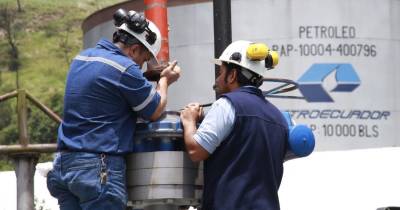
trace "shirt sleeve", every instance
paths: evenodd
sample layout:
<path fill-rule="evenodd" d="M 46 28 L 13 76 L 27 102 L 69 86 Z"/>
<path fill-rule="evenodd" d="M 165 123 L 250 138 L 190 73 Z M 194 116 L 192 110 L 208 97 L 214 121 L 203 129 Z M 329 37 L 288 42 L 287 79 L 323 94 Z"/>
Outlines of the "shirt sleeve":
<path fill-rule="evenodd" d="M 229 135 L 232 130 L 234 124 L 235 116 L 235 112 L 234 108 L 229 100 L 225 98 L 221 98 L 214 102 L 211 108 L 203 120 L 193 138 L 206 150 L 211 154 L 215 151 L 215 150 L 225 138 Z"/>
<path fill-rule="evenodd" d="M 142 73 L 138 67 L 132 66 L 122 73 L 120 81 L 120 90 L 128 102 L 131 107 L 133 111 L 137 112 L 139 116 L 145 119 L 149 119 L 156 109 L 160 101 L 160 96 L 155 89 L 151 83 L 145 78 L 144 78 Z"/>

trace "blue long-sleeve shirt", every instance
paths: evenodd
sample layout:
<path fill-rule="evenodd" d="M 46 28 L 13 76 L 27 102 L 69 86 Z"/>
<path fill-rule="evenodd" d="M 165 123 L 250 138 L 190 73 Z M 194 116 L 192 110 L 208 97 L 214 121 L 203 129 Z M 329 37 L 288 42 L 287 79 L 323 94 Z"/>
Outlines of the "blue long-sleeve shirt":
<path fill-rule="evenodd" d="M 58 137 L 58 150 L 64 150 L 83 151 L 90 152 L 114 154 L 124 154 L 133 150 L 133 139 L 137 117 L 148 118 L 155 112 L 161 98 L 154 88 L 144 77 L 139 66 L 128 57 L 116 46 L 108 40 L 100 40 L 95 47 L 84 51 L 74 58 L 68 74 L 65 92 L 64 103 L 64 114 L 63 121 L 59 128 Z"/>

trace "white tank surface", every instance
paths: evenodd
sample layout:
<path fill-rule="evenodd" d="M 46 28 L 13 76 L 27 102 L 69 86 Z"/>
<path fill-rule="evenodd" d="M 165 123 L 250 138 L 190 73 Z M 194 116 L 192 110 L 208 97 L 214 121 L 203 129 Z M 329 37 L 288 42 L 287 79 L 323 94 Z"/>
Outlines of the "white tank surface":
<path fill-rule="evenodd" d="M 299 83 L 299 90 L 288 94 L 305 97 L 302 99 L 269 99 L 283 110 L 291 112 L 294 121 L 311 126 L 314 130 L 317 150 L 342 150 L 381 147 L 400 146 L 400 139 L 396 133 L 400 128 L 400 93 L 399 89 L 400 79 L 400 24 L 400 0 L 301 0 L 297 1 L 287 0 L 231 0 L 232 34 L 233 40 L 248 40 L 265 43 L 272 49 L 278 51 L 281 60 L 276 69 L 264 73 L 266 77 L 275 77 L 291 79 Z M 196 101 L 203 103 L 211 102 L 216 99 L 212 87 L 214 80 L 214 66 L 210 61 L 214 58 L 213 15 L 212 1 L 196 1 L 168 0 L 168 10 L 170 58 L 178 61 L 182 69 L 182 76 L 179 81 L 171 87 L 168 109 L 177 110 L 189 102 Z M 85 48 L 94 46 L 100 37 L 111 38 L 114 28 L 111 15 L 119 8 L 130 10 L 143 11 L 144 5 L 142 0 L 136 0 L 122 3 L 99 11 L 87 18 L 83 24 Z M 266 84 L 261 87 L 266 90 L 270 86 Z"/>

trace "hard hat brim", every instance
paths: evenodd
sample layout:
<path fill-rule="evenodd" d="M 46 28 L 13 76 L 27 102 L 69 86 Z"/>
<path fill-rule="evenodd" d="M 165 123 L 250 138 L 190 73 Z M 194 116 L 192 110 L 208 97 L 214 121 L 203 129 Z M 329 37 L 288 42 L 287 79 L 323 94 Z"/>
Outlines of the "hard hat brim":
<path fill-rule="evenodd" d="M 239 63 L 235 61 L 230 60 L 216 59 L 212 59 L 211 62 L 215 64 L 220 66 L 221 64 L 222 66 L 222 62 L 231 63 L 238 65 L 242 67 L 247 68 L 243 66 Z"/>
<path fill-rule="evenodd" d="M 211 60 L 210 61 L 210 62 L 219 66 L 222 65 L 222 60 L 217 59 L 213 59 Z"/>

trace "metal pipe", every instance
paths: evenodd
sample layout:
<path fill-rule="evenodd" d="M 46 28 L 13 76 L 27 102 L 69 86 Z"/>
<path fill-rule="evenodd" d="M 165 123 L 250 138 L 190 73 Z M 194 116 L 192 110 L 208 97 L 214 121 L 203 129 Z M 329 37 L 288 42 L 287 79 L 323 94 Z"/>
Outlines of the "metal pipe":
<path fill-rule="evenodd" d="M 35 105 L 40 109 L 48 116 L 53 120 L 58 123 L 61 123 L 62 121 L 62 120 L 59 116 L 46 106 L 37 100 L 32 96 L 28 93 L 26 93 L 27 98 Z"/>
<path fill-rule="evenodd" d="M 4 154 L 23 153 L 51 153 L 56 152 L 57 144 L 29 144 L 25 146 L 19 145 L 0 145 L 0 154 Z"/>
<path fill-rule="evenodd" d="M 215 58 L 217 58 L 221 55 L 223 51 L 232 41 L 231 17 L 231 0 L 213 0 L 213 6 L 214 28 L 214 52 Z M 218 75 L 217 74 L 219 68 L 216 64 L 215 69 L 215 79 Z"/>
<path fill-rule="evenodd" d="M 145 16 L 155 24 L 159 29 L 162 37 L 161 48 L 159 53 L 157 57 L 159 58 L 160 63 L 167 63 L 169 60 L 169 48 L 168 27 L 167 6 L 167 0 L 144 0 L 145 8 Z"/>
<path fill-rule="evenodd" d="M 14 156 L 13 158 L 15 165 L 15 169 L 17 184 L 17 210 L 34 210 L 34 180 L 35 166 L 39 156 L 30 154 L 32 155 L 22 155 Z"/>

